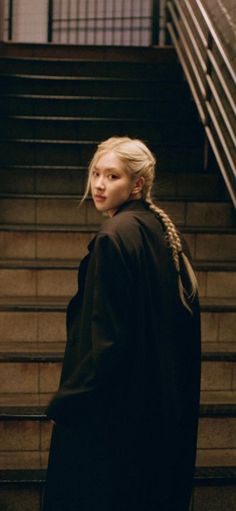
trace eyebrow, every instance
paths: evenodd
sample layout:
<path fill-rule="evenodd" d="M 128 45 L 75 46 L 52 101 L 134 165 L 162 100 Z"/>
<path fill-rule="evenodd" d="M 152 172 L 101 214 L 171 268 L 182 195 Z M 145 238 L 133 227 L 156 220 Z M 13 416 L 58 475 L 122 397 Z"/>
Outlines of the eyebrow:
<path fill-rule="evenodd" d="M 105 171 L 118 171 L 121 169 L 116 168 L 118 167 L 112 166 L 110 167 L 105 168 Z M 96 164 L 93 168 L 96 170 L 100 170 L 98 166 L 97 168 Z"/>

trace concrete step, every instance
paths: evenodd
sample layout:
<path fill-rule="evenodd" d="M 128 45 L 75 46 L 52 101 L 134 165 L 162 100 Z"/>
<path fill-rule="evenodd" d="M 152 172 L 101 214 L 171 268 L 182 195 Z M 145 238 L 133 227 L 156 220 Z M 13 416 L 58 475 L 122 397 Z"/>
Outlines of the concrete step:
<path fill-rule="evenodd" d="M 99 140 L 93 140 L 82 141 L 35 139 L 33 137 L 29 139 L 18 138 L 20 139 L 4 140 L 0 141 L 0 147 L 2 167 L 17 165 L 35 165 L 42 166 L 46 165 L 63 166 L 87 166 L 95 151 L 98 143 L 102 140 L 102 136 Z M 165 144 L 150 144 L 150 141 L 146 140 L 151 150 L 157 155 L 159 168 L 162 168 L 161 172 L 171 172 L 174 168 L 176 172 L 188 172 L 189 168 L 193 172 L 201 171 L 204 167 L 204 152 L 203 145 L 193 139 L 190 144 L 186 146 L 183 138 L 182 144 L 176 145 L 175 139 L 165 141 Z"/>
<path fill-rule="evenodd" d="M 58 362 L 56 355 L 45 355 L 42 362 L 42 356 L 39 357 L 40 361 L 38 361 L 38 356 L 36 355 L 26 360 L 18 354 L 17 362 L 14 354 L 13 361 L 9 361 L 11 357 L 9 354 L 6 362 L 6 355 L 0 360 L 1 366 L 1 373 L 0 377 L 1 387 L 1 392 L 6 395 L 18 393 L 24 394 L 33 393 L 51 393 L 57 390 L 60 378 L 62 363 L 61 356 Z M 207 360 L 202 362 L 202 391 L 215 391 L 223 392 L 236 391 L 236 369 L 235 352 L 232 360 L 213 360 Z"/>
<path fill-rule="evenodd" d="M 1 194 L 0 197 L 1 204 L 0 219 L 1 224 L 20 224 L 59 225 L 100 225 L 104 220 L 104 216 L 97 212 L 91 198 L 87 199 L 81 207 L 80 205 L 81 195 L 64 195 L 24 194 L 9 195 Z M 236 227 L 236 219 L 235 212 L 231 204 L 222 202 L 208 202 L 178 201 L 174 200 L 167 201 L 154 197 L 159 206 L 166 211 L 178 226 L 201 227 Z"/>
<path fill-rule="evenodd" d="M 30 166 L 16 166 L 0 168 L 1 190 L 1 194 L 45 194 L 61 194 L 82 195 L 84 190 L 87 172 L 87 167 L 59 167 L 49 166 L 39 167 L 34 165 Z M 161 172 L 161 168 L 157 168 L 157 176 L 154 191 L 155 195 L 159 198 L 168 199 L 173 198 L 182 200 L 203 201 L 223 201 L 227 200 L 227 196 L 224 187 L 221 176 L 217 173 L 198 172 L 194 173 L 189 171 L 189 173 Z"/>
<path fill-rule="evenodd" d="M 171 79 L 167 81 L 161 81 L 155 77 L 151 79 L 148 77 L 143 76 L 137 80 L 137 78 L 128 78 L 109 76 L 102 77 L 98 76 L 82 76 L 80 77 L 71 75 L 67 76 L 55 75 L 54 76 L 38 74 L 30 75 L 19 72 L 19 74 L 1 74 L 0 79 L 0 89 L 1 93 L 25 94 L 54 95 L 76 96 L 115 97 L 123 97 L 158 98 L 165 101 L 170 95 L 178 93 L 178 101 L 182 97 L 190 98 L 187 83 L 180 79 L 176 81 Z"/>
<path fill-rule="evenodd" d="M 77 280 L 77 275 L 79 262 L 77 261 L 67 263 L 62 261 L 62 266 L 57 260 L 55 266 L 53 261 L 49 265 L 46 261 L 43 267 L 43 260 L 22 261 L 12 260 L 0 260 L 0 280 L 2 284 L 0 291 L 0 296 L 49 296 L 71 296 L 76 292 Z M 213 262 L 212 266 L 197 271 L 197 276 L 199 284 L 199 293 L 201 297 L 232 297 L 236 297 L 236 265 L 227 263 L 222 271 L 222 267 L 218 267 Z M 217 270 L 213 270 L 216 266 Z"/>
<path fill-rule="evenodd" d="M 142 79 L 144 76 L 150 80 L 157 79 L 163 82 L 174 78 L 182 80 L 182 72 L 177 60 L 169 62 L 167 61 L 160 62 L 156 61 L 150 62 L 127 61 L 105 60 L 84 59 L 76 58 L 78 59 L 64 58 L 60 59 L 56 58 L 26 58 L 2 57 L 0 63 L 0 74 L 17 74 L 21 73 L 29 75 L 63 76 L 73 76 L 82 77 L 87 76 L 93 78 L 94 76 L 124 78 L 133 78 Z"/>
<path fill-rule="evenodd" d="M 229 511 L 233 511 L 236 497 L 236 467 L 198 467 L 195 472 L 194 489 L 190 511 L 221 511 L 226 508 Z M 1 490 L 0 497 L 0 502 L 4 511 L 23 511 L 40 511 L 40 506 L 46 474 L 44 469 L 21 469 L 16 470 L 0 470 L 0 486 Z"/>
<path fill-rule="evenodd" d="M 124 136 L 128 133 L 133 137 L 155 141 L 156 144 L 165 144 L 167 140 L 174 140 L 177 145 L 183 143 L 183 138 L 187 146 L 191 145 L 192 141 L 203 143 L 204 134 L 200 122 L 193 125 L 192 120 L 180 124 L 178 120 L 172 119 L 164 122 L 154 118 L 148 120 L 140 118 L 136 119 L 112 118 L 110 114 L 108 118 L 99 118 L 95 113 L 94 117 L 89 118 L 77 117 L 60 117 L 16 116 L 4 119 L 4 123 L 0 127 L 0 137 L 8 140 L 21 138 L 28 139 L 34 138 L 36 139 L 81 141 L 86 140 L 106 139 L 113 133 L 119 136 Z"/>
<path fill-rule="evenodd" d="M 124 52 L 124 47 L 114 46 L 75 45 L 61 44 L 57 44 L 25 43 L 18 43 L 12 42 L 10 43 L 0 43 L 0 53 L 1 57 L 24 58 L 33 58 L 33 60 L 44 59 L 76 60 L 95 61 L 99 61 L 144 62 L 167 63 L 172 64 L 176 64 L 176 53 L 171 45 L 162 47 L 157 46 L 147 47 L 126 47 Z"/>
<path fill-rule="evenodd" d="M 196 123 L 196 112 L 194 104 L 191 100 L 187 101 L 183 111 L 182 102 L 176 102 L 176 98 L 174 95 L 166 101 L 160 101 L 158 97 L 154 100 L 150 98 L 117 97 L 73 96 L 66 96 L 62 94 L 55 96 L 51 95 L 23 94 L 8 94 L 7 89 L 0 99 L 0 110 L 4 116 L 19 115 L 43 116 L 68 117 L 80 116 L 81 117 L 109 117 L 126 119 L 127 118 L 140 118 L 148 120 L 152 119 L 157 119 L 161 121 L 174 120 L 183 123 L 184 121 Z"/>
<path fill-rule="evenodd" d="M 15 302 L 4 299 L 0 309 L 0 344 L 6 341 L 10 344 L 16 342 L 28 342 L 30 348 L 30 343 L 35 342 L 41 342 L 45 343 L 58 341 L 65 342 L 66 333 L 65 332 L 65 309 L 68 298 L 65 302 L 64 308 L 60 302 L 47 308 L 45 303 L 45 307 L 34 305 L 22 299 L 24 297 L 16 297 Z M 219 349 L 221 343 L 229 343 L 234 342 L 235 338 L 236 310 L 234 311 L 224 308 L 220 311 L 202 311 L 202 332 L 203 342 L 219 343 Z"/>
<path fill-rule="evenodd" d="M 5 404 L 1 397 L 0 414 L 0 426 L 2 442 L 0 446 L 0 469 L 41 468 L 46 468 L 52 426 L 46 419 L 44 411 L 46 403 L 48 402 L 49 396 L 44 396 L 45 403 L 38 404 L 34 403 L 30 395 L 23 398 L 22 405 L 19 405 L 19 398 L 17 406 Z M 208 407 L 209 417 L 202 417 L 200 412 L 198 444 L 197 466 L 219 466 L 219 460 L 221 455 L 221 461 L 220 466 L 236 466 L 236 456 L 235 434 L 236 422 L 235 411 L 231 417 L 223 414 L 219 404 L 218 407 L 220 418 L 216 417 L 216 407 L 213 403 L 214 417 L 210 417 L 210 404 Z M 12 403 L 15 401 L 12 396 Z"/>
<path fill-rule="evenodd" d="M 82 225 L 78 226 L 72 225 L 32 225 L 8 224 L 0 227 L 0 243 L 1 257 L 4 259 L 12 258 L 31 259 L 37 258 L 54 259 L 71 259 L 71 257 L 80 260 L 87 252 L 87 245 L 97 230 L 97 225 Z M 207 260 L 216 261 L 226 261 L 230 262 L 235 261 L 236 251 L 236 237 L 234 228 L 209 228 L 197 227 L 195 228 L 183 226 L 181 229 L 188 243 L 192 256 L 195 261 L 203 261 Z"/>
<path fill-rule="evenodd" d="M 13 343 L 7 346 L 5 342 L 0 345 L 0 359 L 1 373 L 0 378 L 1 388 L 1 392 L 5 397 L 7 402 L 7 395 L 11 400 L 11 394 L 18 395 L 20 399 L 20 394 L 48 394 L 54 392 L 58 387 L 64 350 L 64 343 L 34 343 L 28 346 L 28 343 Z M 227 393 L 235 396 L 236 388 L 236 350 L 235 343 L 225 344 L 218 349 L 217 345 L 211 350 L 205 351 L 205 347 L 203 344 L 202 363 L 202 381 L 201 385 L 202 391 L 211 392 L 212 396 L 218 392 L 222 395 Z M 234 412 L 232 409 L 233 401 L 227 404 L 225 411 L 229 405 L 232 413 L 236 414 L 236 400 Z M 203 404 L 207 409 L 207 402 Z M 206 417 L 208 412 L 205 410 Z"/>
<path fill-rule="evenodd" d="M 65 328 L 65 313 L 69 298 L 61 297 L 6 297 L 0 298 L 0 343 L 16 343 L 27 342 L 30 350 L 30 343 L 35 342 L 49 343 L 52 342 L 65 342 L 66 335 Z M 236 308 L 235 299 L 210 299 L 202 298 L 201 301 L 202 334 L 203 342 L 212 343 L 219 343 L 219 348 L 224 343 L 235 343 Z"/>

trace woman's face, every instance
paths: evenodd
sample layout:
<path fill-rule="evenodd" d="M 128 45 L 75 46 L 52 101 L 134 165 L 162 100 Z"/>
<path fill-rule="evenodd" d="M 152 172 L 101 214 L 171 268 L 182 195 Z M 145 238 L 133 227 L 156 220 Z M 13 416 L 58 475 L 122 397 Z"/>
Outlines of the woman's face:
<path fill-rule="evenodd" d="M 92 169 L 90 185 L 91 183 L 91 190 L 92 196 L 96 209 L 101 212 L 105 212 L 110 216 L 112 216 L 120 206 L 131 198 L 132 198 L 132 191 L 134 187 L 134 182 L 125 170 L 123 164 L 114 152 L 110 151 L 110 152 L 103 154 L 98 160 Z"/>

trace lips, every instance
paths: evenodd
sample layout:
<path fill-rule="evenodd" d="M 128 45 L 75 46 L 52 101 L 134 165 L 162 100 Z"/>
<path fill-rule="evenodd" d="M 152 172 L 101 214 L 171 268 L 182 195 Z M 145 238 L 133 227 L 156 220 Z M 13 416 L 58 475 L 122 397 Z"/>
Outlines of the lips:
<path fill-rule="evenodd" d="M 103 201 L 107 198 L 106 197 L 99 195 L 95 195 L 94 197 L 95 201 Z"/>

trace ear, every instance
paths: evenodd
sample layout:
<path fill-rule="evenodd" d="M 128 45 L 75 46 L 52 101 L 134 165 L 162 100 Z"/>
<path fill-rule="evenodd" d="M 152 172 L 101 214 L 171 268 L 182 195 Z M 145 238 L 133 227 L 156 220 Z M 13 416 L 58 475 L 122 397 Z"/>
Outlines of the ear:
<path fill-rule="evenodd" d="M 136 180 L 132 189 L 132 195 L 136 195 L 140 193 L 142 191 L 145 181 L 144 177 L 142 176 L 140 177 Z"/>

